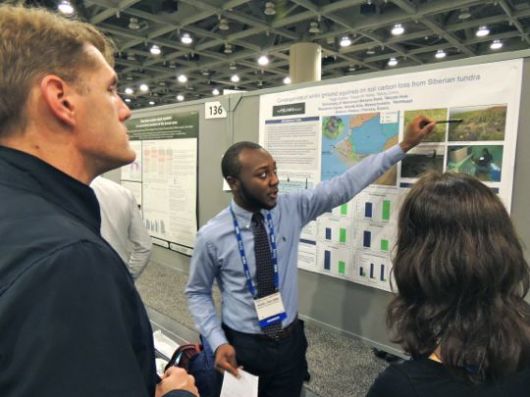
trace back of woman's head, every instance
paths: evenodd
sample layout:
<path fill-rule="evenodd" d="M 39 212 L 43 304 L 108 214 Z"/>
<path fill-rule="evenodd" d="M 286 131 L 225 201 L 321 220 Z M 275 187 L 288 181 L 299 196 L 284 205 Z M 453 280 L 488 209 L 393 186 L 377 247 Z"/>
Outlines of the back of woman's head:
<path fill-rule="evenodd" d="M 477 381 L 515 371 L 528 363 L 530 348 L 530 307 L 523 299 L 529 288 L 529 269 L 509 216 L 499 198 L 486 186 L 475 178 L 462 174 L 429 172 L 414 185 L 405 199 L 399 216 L 397 249 L 394 261 L 394 273 L 398 294 L 389 307 L 387 320 L 396 342 L 401 343 L 405 350 L 414 356 L 429 355 L 440 345 L 442 362 L 453 370 L 460 371 L 471 380 Z"/>

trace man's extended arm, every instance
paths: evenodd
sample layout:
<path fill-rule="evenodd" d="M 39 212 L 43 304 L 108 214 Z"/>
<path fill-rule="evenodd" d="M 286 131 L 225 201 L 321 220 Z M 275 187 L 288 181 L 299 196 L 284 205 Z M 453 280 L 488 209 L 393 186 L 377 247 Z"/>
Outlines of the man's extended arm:
<path fill-rule="evenodd" d="M 299 213 L 301 213 L 303 225 L 322 214 L 350 200 L 358 193 L 374 181 L 396 163 L 404 158 L 406 152 L 418 144 L 427 135 L 431 132 L 435 125 L 430 119 L 422 116 L 418 116 L 407 126 L 402 142 L 383 152 L 368 156 L 342 174 L 331 179 L 320 183 L 313 189 L 299 192 L 300 199 L 296 200 Z M 429 123 L 422 126 L 425 122 Z"/>

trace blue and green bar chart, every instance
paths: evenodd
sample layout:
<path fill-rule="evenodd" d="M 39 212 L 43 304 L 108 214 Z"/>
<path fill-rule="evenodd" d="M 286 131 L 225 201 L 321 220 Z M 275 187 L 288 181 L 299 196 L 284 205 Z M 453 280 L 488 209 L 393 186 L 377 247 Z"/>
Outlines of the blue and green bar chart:
<path fill-rule="evenodd" d="M 319 253 L 321 258 L 322 270 L 325 272 L 332 273 L 338 276 L 346 277 L 350 275 L 351 271 L 349 270 L 352 259 L 352 251 L 347 248 L 343 248 L 323 247 Z"/>
<path fill-rule="evenodd" d="M 390 221 L 392 205 L 392 200 L 384 199 L 378 203 L 371 201 L 363 201 L 362 206 L 363 213 L 365 220 L 374 221 L 379 221 L 386 222 Z"/>
<path fill-rule="evenodd" d="M 390 285 L 389 281 L 391 266 L 391 261 L 387 256 L 367 255 L 357 255 L 355 259 L 354 273 L 353 276 L 354 281 L 365 285 L 374 286 L 390 291 Z"/>

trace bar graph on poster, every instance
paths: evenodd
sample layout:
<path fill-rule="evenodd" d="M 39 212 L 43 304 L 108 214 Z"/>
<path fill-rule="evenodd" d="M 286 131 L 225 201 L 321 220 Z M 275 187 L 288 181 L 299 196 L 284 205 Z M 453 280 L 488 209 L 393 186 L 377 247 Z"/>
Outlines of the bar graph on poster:
<path fill-rule="evenodd" d="M 369 155 L 383 151 L 399 143 L 404 133 L 404 126 L 419 113 L 437 120 L 462 120 L 457 123 L 440 123 L 426 140 L 407 153 L 406 157 L 348 202 L 319 217 L 303 229 L 299 245 L 299 268 L 384 290 L 391 291 L 392 254 L 396 241 L 399 209 L 405 193 L 425 170 L 462 172 L 475 176 L 497 193 L 509 211 L 511 205 L 517 131 L 522 78 L 522 59 L 494 63 L 401 74 L 309 87 L 260 96 L 260 142 L 273 156 L 277 163 L 281 195 L 299 189 L 310 189 L 320 182 L 339 175 Z"/>

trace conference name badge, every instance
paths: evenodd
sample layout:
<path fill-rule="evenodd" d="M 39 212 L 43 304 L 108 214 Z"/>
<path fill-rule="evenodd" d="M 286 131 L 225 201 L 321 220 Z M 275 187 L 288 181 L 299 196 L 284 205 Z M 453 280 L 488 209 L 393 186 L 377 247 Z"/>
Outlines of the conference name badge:
<path fill-rule="evenodd" d="M 254 302 L 259 322 L 261 328 L 280 322 L 287 317 L 281 296 L 280 292 L 276 292 L 276 293 L 254 300 Z"/>

